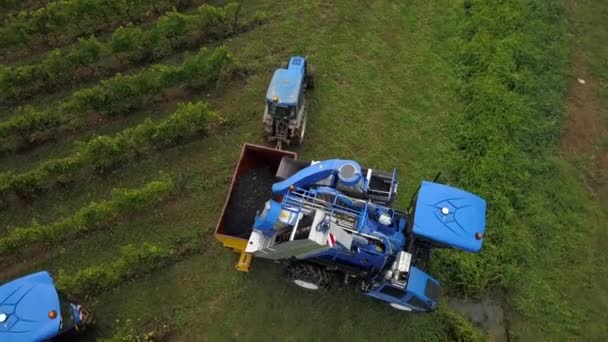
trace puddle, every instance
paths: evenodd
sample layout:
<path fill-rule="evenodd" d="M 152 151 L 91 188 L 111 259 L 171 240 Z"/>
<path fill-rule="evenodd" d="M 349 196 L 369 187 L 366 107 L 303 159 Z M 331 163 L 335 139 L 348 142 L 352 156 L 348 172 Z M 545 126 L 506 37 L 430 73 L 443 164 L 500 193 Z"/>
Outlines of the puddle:
<path fill-rule="evenodd" d="M 488 340 L 494 342 L 505 342 L 509 341 L 507 323 L 504 311 L 500 301 L 488 298 L 474 300 L 470 299 L 467 300 L 455 298 L 450 298 L 447 302 L 448 306 L 462 315 L 468 318 L 479 328 L 485 330 L 488 336 Z"/>

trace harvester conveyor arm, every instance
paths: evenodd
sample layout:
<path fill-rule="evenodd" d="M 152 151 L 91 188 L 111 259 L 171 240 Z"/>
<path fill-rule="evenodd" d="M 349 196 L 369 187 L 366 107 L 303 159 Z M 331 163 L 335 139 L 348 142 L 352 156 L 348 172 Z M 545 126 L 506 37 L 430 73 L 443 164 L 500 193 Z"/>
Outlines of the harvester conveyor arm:
<path fill-rule="evenodd" d="M 273 194 L 278 195 L 283 195 L 290 191 L 290 186 L 301 187 L 323 180 L 335 172 L 337 172 L 340 167 L 346 164 L 353 164 L 359 166 L 356 162 L 348 160 L 336 159 L 331 159 L 315 163 L 297 172 L 288 178 L 280 182 L 273 184 L 272 189 Z"/>

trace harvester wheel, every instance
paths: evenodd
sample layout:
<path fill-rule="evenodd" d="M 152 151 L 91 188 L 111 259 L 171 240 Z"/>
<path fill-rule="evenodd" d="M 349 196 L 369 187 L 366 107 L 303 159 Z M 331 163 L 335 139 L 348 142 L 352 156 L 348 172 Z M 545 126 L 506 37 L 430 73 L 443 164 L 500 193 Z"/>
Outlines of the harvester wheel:
<path fill-rule="evenodd" d="M 394 309 L 402 311 L 411 312 L 414 310 L 411 307 L 395 303 L 390 303 L 389 305 Z"/>
<path fill-rule="evenodd" d="M 310 291 L 315 291 L 327 289 L 330 285 L 330 274 L 324 269 L 318 266 L 311 264 L 296 262 L 287 266 L 286 272 L 288 280 L 297 286 Z"/>

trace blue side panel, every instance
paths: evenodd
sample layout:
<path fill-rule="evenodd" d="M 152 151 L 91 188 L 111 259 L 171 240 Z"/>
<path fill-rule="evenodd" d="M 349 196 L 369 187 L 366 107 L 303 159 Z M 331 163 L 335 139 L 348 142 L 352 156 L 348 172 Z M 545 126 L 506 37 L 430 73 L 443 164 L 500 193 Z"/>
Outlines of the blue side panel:
<path fill-rule="evenodd" d="M 52 279 L 47 272 L 40 272 L 6 283 L 0 287 L 0 314 L 4 314 L 6 318 L 5 322 L 0 323 L 0 342 L 25 342 L 42 341 L 56 336 L 60 328 L 61 315 L 58 295 Z M 48 318 L 48 312 L 54 310 L 58 313 L 55 319 Z"/>
<path fill-rule="evenodd" d="M 409 272 L 409 276 L 407 286 L 407 291 L 414 297 L 416 297 L 427 304 L 431 309 L 435 309 L 438 305 L 437 300 L 438 292 L 435 296 L 429 295 L 429 288 L 431 287 L 439 289 L 439 282 L 420 269 L 412 265 Z"/>
<path fill-rule="evenodd" d="M 420 188 L 414 215 L 414 234 L 442 244 L 447 246 L 461 249 L 472 252 L 478 252 L 482 245 L 482 240 L 475 237 L 476 233 L 485 233 L 485 225 L 486 203 L 482 198 L 468 192 L 441 184 L 423 181 Z"/>
<path fill-rule="evenodd" d="M 389 281 L 382 279 L 381 284 L 373 290 L 365 293 L 366 295 L 386 302 L 391 304 L 395 304 L 409 308 L 413 311 L 428 311 L 436 309 L 438 305 L 439 282 L 418 268 L 411 266 L 409 273 L 407 287 L 403 289 L 391 285 Z"/>
<path fill-rule="evenodd" d="M 290 186 L 301 187 L 325 179 L 345 164 L 351 164 L 355 166 L 355 172 L 361 174 L 361 169 L 358 163 L 350 160 L 331 159 L 316 163 L 299 171 L 283 181 L 273 184 L 272 189 L 273 194 L 280 195 L 287 193 Z"/>

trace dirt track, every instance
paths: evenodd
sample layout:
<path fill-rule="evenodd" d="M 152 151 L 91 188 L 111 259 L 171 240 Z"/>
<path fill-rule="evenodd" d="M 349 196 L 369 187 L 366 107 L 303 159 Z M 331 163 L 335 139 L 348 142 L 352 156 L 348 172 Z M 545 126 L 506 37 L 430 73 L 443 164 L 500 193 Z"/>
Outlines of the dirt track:
<path fill-rule="evenodd" d="M 560 150 L 568 160 L 572 162 L 589 161 L 588 169 L 585 175 L 587 184 L 591 191 L 595 192 L 597 186 L 608 173 L 608 152 L 601 147 L 608 139 L 608 125 L 602 115 L 602 104 L 600 99 L 599 90 L 601 86 L 599 82 L 588 69 L 584 54 L 578 46 L 573 46 L 572 64 L 568 94 L 566 100 L 566 108 L 567 118 Z M 571 1 L 572 10 L 576 11 L 577 2 Z"/>

